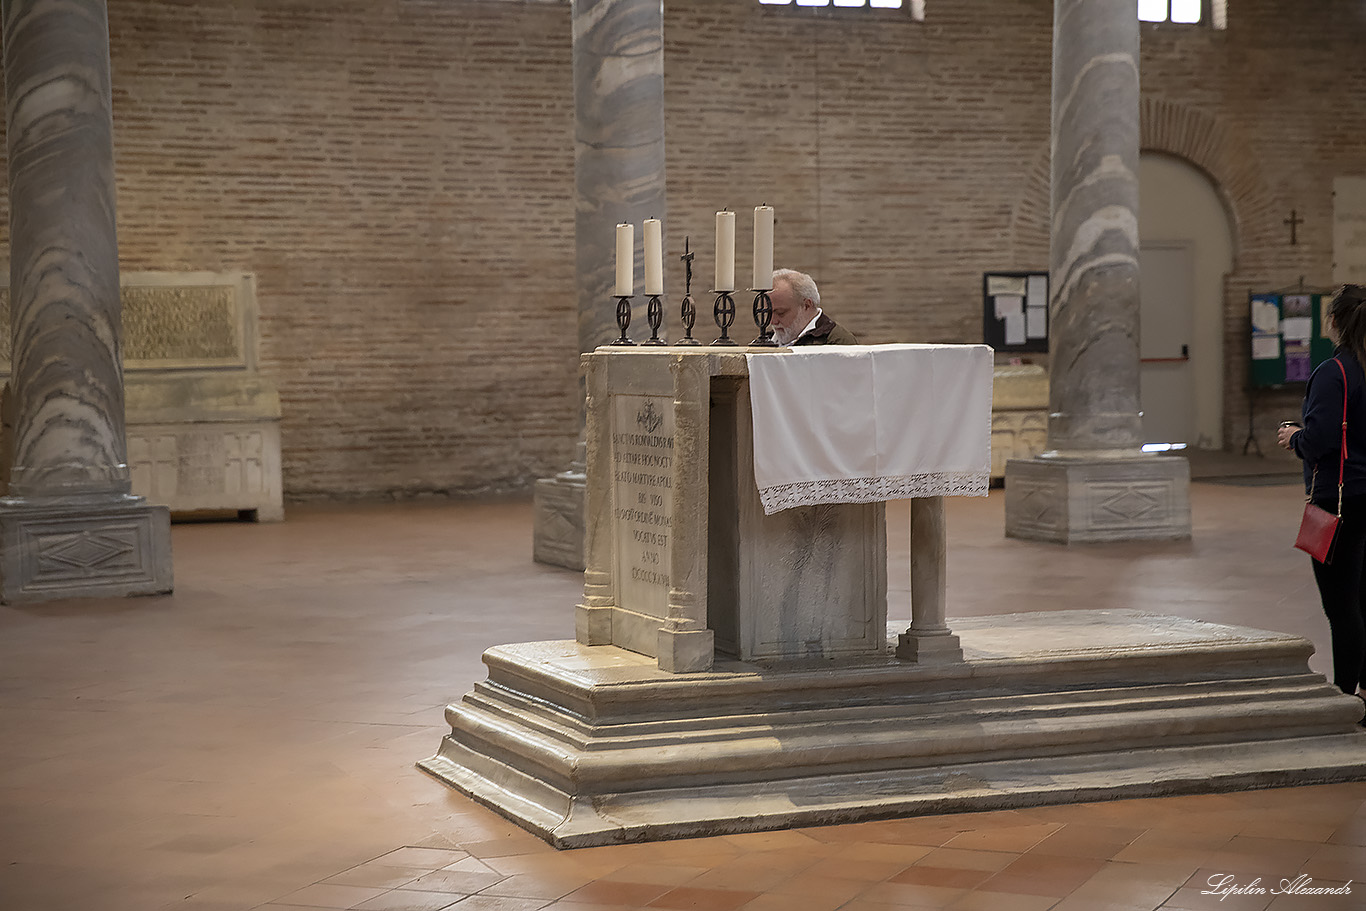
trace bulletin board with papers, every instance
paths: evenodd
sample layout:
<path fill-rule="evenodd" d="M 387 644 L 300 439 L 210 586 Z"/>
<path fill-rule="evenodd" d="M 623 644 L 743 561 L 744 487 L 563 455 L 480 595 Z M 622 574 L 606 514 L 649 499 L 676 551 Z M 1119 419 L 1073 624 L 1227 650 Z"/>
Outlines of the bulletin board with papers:
<path fill-rule="evenodd" d="M 984 304 L 983 341 L 999 353 L 1044 353 L 1048 352 L 1049 277 L 1047 272 L 1014 271 L 984 272 L 983 282 Z"/>
<path fill-rule="evenodd" d="M 1323 311 L 1332 297 L 1329 293 L 1301 290 L 1292 292 L 1253 293 L 1249 295 L 1250 321 L 1250 385 L 1254 388 L 1269 388 L 1307 382 L 1314 367 L 1333 356 L 1333 345 L 1324 332 L 1322 321 Z"/>

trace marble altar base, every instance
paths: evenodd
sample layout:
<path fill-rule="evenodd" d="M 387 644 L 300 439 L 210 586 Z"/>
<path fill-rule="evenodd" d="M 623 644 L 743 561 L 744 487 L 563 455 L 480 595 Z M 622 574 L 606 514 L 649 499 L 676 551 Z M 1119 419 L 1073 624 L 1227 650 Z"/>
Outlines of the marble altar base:
<path fill-rule="evenodd" d="M 1307 669 L 1313 645 L 1299 637 L 1131 611 L 1063 611 L 954 620 L 966 659 L 961 663 L 912 664 L 890 656 L 767 665 L 718 660 L 711 671 L 685 675 L 664 673 L 653 659 L 612 646 L 584 646 L 570 640 L 497 646 L 484 655 L 489 678 L 446 712 L 453 731 L 421 768 L 561 848 L 751 831 L 879 818 L 1120 798 L 1239 790 L 1366 778 L 1366 732 L 1357 726 L 1363 707 Z"/>
<path fill-rule="evenodd" d="M 1007 462 L 1005 480 L 1005 534 L 1009 537 L 1066 544 L 1139 540 L 1183 540 L 1191 537 L 1189 462 L 1180 456 L 1149 455 L 1125 458 L 1049 458 L 1017 459 Z"/>
<path fill-rule="evenodd" d="M 71 597 L 115 597 L 169 593 L 173 586 L 169 509 L 133 496 L 104 496 L 25 500 L 17 498 L 0 498 L 0 603 L 47 601 Z"/>

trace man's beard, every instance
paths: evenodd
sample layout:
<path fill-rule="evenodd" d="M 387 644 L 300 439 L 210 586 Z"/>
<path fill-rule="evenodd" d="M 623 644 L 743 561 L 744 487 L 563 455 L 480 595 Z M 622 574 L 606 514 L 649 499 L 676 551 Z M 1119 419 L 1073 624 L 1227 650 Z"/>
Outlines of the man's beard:
<path fill-rule="evenodd" d="M 790 330 L 780 327 L 775 326 L 773 329 L 773 337 L 775 342 L 781 346 L 788 346 L 794 339 L 793 334 Z"/>

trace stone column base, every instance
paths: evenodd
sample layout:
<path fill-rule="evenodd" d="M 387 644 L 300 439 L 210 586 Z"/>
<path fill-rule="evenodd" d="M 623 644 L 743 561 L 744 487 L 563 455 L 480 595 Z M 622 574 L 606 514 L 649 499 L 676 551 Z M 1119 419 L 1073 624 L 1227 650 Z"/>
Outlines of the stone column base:
<path fill-rule="evenodd" d="M 1128 458 L 1094 459 L 1039 458 L 1008 461 L 1005 476 L 1005 533 L 1007 537 L 1063 543 L 1107 542 L 1135 540 L 1183 540 L 1191 537 L 1188 461 L 1182 457 L 1153 455 Z"/>
<path fill-rule="evenodd" d="M 150 504 L 138 496 L 31 499 L 0 498 L 0 603 L 43 601 L 79 597 L 114 597 L 168 593 L 173 589 L 169 508 Z"/>
<path fill-rule="evenodd" d="M 579 571 L 585 570 L 584 544 L 585 530 L 586 474 L 570 470 L 550 478 L 536 480 L 534 491 L 533 559 L 538 562 Z"/>
<path fill-rule="evenodd" d="M 937 662 L 962 662 L 964 658 L 959 637 L 947 631 L 926 634 L 910 629 L 899 633 L 895 654 L 897 658 L 918 663 Z"/>

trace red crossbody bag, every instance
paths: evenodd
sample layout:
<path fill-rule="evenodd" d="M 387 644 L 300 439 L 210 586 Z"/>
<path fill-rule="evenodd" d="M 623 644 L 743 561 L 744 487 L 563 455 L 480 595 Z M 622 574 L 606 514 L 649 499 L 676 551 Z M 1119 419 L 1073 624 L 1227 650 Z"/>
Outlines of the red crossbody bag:
<path fill-rule="evenodd" d="M 1328 565 L 1331 561 L 1336 532 L 1341 519 L 1345 465 L 1347 416 L 1347 384 L 1344 367 L 1339 359 L 1333 358 L 1342 372 L 1344 384 L 1344 395 L 1339 466 L 1338 507 L 1336 516 L 1310 502 L 1306 502 L 1298 535 L 1294 546 L 1310 555 L 1318 562 Z M 1310 498 L 1315 486 L 1317 467 L 1311 477 Z"/>

